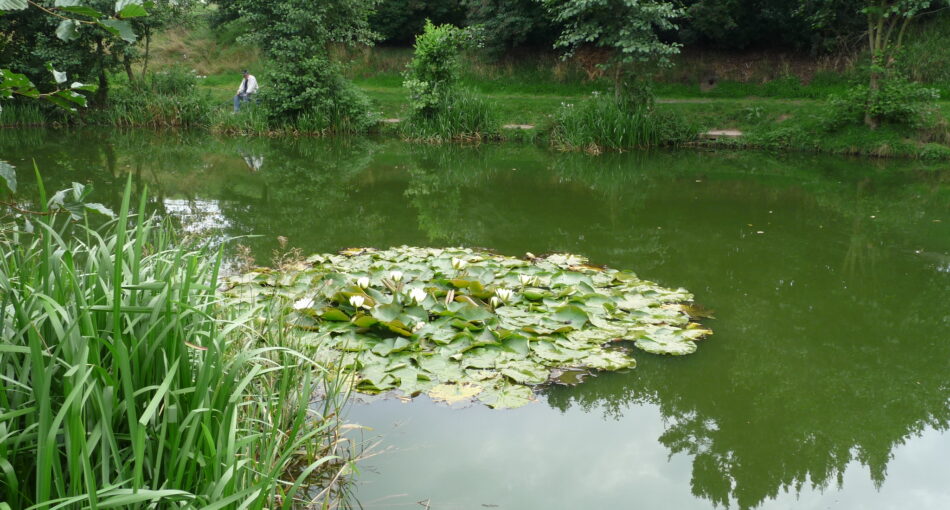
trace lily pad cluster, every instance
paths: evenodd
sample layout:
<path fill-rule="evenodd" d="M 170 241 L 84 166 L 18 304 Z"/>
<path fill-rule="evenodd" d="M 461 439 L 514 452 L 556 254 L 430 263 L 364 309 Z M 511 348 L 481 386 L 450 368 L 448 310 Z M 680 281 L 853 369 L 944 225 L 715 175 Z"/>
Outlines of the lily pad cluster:
<path fill-rule="evenodd" d="M 293 324 L 303 332 L 302 340 L 316 345 L 322 358 L 341 363 L 358 375 L 357 389 L 368 394 L 398 389 L 410 396 L 425 393 L 434 399 L 452 402 L 474 398 L 494 408 L 518 407 L 534 399 L 531 386 L 547 382 L 570 370 L 611 371 L 635 367 L 630 346 L 655 354 L 685 355 L 696 351 L 696 342 L 712 332 L 691 321 L 687 308 L 692 297 L 685 289 L 668 289 L 638 278 L 634 273 L 590 265 L 586 258 L 566 253 L 537 257 L 531 254 L 522 259 L 462 248 L 444 249 L 401 247 L 384 250 L 352 249 L 336 254 L 313 255 L 296 267 L 280 271 L 261 269 L 230 278 L 227 294 L 233 302 L 286 307 Z"/>

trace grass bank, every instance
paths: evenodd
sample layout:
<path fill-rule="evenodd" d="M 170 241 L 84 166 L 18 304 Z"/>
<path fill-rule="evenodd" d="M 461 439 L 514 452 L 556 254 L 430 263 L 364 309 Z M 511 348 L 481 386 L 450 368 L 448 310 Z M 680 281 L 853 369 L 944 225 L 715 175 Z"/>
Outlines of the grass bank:
<path fill-rule="evenodd" d="M 83 205 L 80 185 L 47 199 L 41 185 L 37 211 L 26 213 L 29 203 L 7 202 L 4 210 L 24 213 L 15 221 L 5 221 L 0 229 L 0 359 L 2 413 L 0 417 L 0 508 L 179 508 L 234 509 L 290 508 L 317 500 L 333 508 L 339 495 L 335 478 L 344 467 L 339 410 L 345 399 L 345 379 L 311 358 L 306 347 L 295 345 L 279 314 L 262 309 L 246 310 L 238 316 L 217 292 L 221 253 L 181 240 L 173 229 L 145 216 L 145 199 L 133 213 L 128 184 L 118 217 L 94 228 L 81 210 L 102 208 Z M 320 406 L 311 402 L 318 389 L 323 396 Z"/>
<path fill-rule="evenodd" d="M 461 88 L 472 92 L 484 105 L 407 127 L 409 96 L 401 84 L 412 49 L 379 47 L 336 51 L 336 58 L 346 61 L 346 75 L 369 97 L 380 122 L 371 131 L 408 140 L 440 143 L 446 141 L 483 142 L 487 140 L 542 144 L 560 149 L 620 150 L 645 145 L 684 145 L 736 150 L 808 151 L 883 157 L 950 158 L 950 102 L 938 102 L 925 121 L 914 126 L 885 124 L 873 131 L 857 125 L 842 127 L 829 118 L 829 96 L 838 95 L 868 78 L 860 65 L 867 57 L 859 52 L 817 57 L 771 52 L 720 52 L 687 48 L 672 68 L 655 75 L 654 91 L 658 98 L 654 116 L 625 119 L 601 115 L 570 114 L 595 108 L 587 105 L 595 94 L 609 94 L 611 86 L 597 66 L 602 56 L 582 54 L 566 62 L 552 52 L 516 53 L 494 60 L 473 52 L 463 57 Z M 75 124 L 157 127 L 193 127 L 231 135 L 295 136 L 325 135 L 348 130 L 329 127 L 323 119 L 304 117 L 293 123 L 273 125 L 259 109 L 249 108 L 232 115 L 232 98 L 245 66 L 256 73 L 263 88 L 268 86 L 265 68 L 256 50 L 233 43 L 234 34 L 217 34 L 200 25 L 190 29 L 176 29 L 156 37 L 151 68 L 159 72 L 142 83 L 128 84 L 123 74 L 114 76 L 113 100 L 108 108 L 86 112 L 80 119 L 26 105 L 5 107 L 0 116 L 0 125 Z M 907 45 L 905 73 L 950 97 L 950 74 L 942 64 L 950 55 L 950 17 L 940 17 L 919 27 L 919 34 Z M 739 137 L 704 136 L 711 130 L 740 131 Z"/>

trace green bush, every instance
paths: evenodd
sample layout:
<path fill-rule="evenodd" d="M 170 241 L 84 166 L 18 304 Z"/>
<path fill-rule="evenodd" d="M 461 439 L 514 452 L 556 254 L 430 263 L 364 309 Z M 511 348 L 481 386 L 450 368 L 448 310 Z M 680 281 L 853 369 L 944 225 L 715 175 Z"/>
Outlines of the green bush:
<path fill-rule="evenodd" d="M 446 107 L 449 101 L 455 101 L 453 94 L 458 85 L 461 70 L 460 51 L 469 44 L 471 32 L 451 25 L 434 25 L 427 19 L 422 33 L 416 37 L 413 57 L 405 73 L 403 85 L 409 92 L 409 103 L 412 115 L 431 115 Z"/>
<path fill-rule="evenodd" d="M 935 101 L 939 99 L 939 93 L 936 89 L 926 87 L 918 83 L 910 81 L 898 73 L 893 73 L 881 80 L 878 90 L 873 90 L 867 85 L 859 85 L 852 88 L 842 95 L 834 95 L 829 98 L 831 108 L 826 124 L 830 129 L 849 124 L 863 123 L 867 114 L 879 122 L 902 125 L 918 126 L 924 122 L 926 113 L 934 109 Z"/>
<path fill-rule="evenodd" d="M 680 144 L 695 139 L 697 129 L 679 115 L 669 112 L 659 112 L 647 106 L 625 106 L 612 98 L 598 95 L 577 104 L 565 104 L 556 112 L 550 136 L 551 142 L 555 147 L 564 150 L 586 150 L 590 152 L 599 152 L 605 149 L 618 150 Z"/>

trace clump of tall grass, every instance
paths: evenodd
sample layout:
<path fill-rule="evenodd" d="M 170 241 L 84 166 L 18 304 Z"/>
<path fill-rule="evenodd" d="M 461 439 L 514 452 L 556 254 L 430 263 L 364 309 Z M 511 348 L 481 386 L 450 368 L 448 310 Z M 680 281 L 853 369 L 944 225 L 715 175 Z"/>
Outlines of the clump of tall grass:
<path fill-rule="evenodd" d="M 46 121 L 46 117 L 37 101 L 32 102 L 16 102 L 8 104 L 4 104 L 2 110 L 0 110 L 0 126 L 14 127 L 15 126 L 36 126 L 43 125 Z"/>
<path fill-rule="evenodd" d="M 251 509 L 290 508 L 302 499 L 320 496 L 331 507 L 328 492 L 301 487 L 315 480 L 326 485 L 329 479 L 314 476 L 333 463 L 343 378 L 334 377 L 303 352 L 279 345 L 287 340 L 279 318 L 254 310 L 254 320 L 227 317 L 229 307 L 216 292 L 221 254 L 180 243 L 172 230 L 153 219 L 146 219 L 144 197 L 135 216 L 129 213 L 130 193 L 128 185 L 118 217 L 98 228 L 72 223 L 45 209 L 33 218 L 33 233 L 6 226 L 0 233 L 0 482 L 0 508 L 160 508 Z M 314 390 L 324 385 L 324 407 L 311 406 Z M 41 183 L 39 204 L 46 203 Z"/>
<path fill-rule="evenodd" d="M 594 152 L 675 145 L 691 140 L 696 137 L 696 129 L 682 117 L 671 113 L 659 112 L 650 105 L 626 105 L 604 95 L 596 95 L 577 104 L 565 104 L 556 112 L 550 132 L 551 145 L 561 150 L 583 150 Z"/>
<path fill-rule="evenodd" d="M 501 124 L 497 108 L 484 99 L 469 91 L 462 89 L 454 92 L 443 101 L 437 109 L 418 111 L 411 114 L 399 125 L 400 134 L 404 139 L 429 143 L 442 143 L 451 141 L 478 142 L 498 138 Z"/>
<path fill-rule="evenodd" d="M 206 127 L 210 125 L 211 114 L 215 106 L 208 93 L 200 91 L 197 86 L 197 78 L 195 74 L 178 67 L 174 67 L 167 70 L 151 74 L 143 80 L 126 84 L 124 87 L 114 89 L 110 97 L 109 106 L 100 113 L 104 118 L 96 121 L 118 126 L 129 127 Z"/>

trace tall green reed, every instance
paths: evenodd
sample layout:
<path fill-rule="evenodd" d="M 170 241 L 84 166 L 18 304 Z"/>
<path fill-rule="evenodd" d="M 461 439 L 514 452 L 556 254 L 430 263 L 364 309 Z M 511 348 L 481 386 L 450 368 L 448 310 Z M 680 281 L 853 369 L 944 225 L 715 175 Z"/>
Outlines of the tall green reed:
<path fill-rule="evenodd" d="M 474 142 L 497 138 L 500 132 L 500 122 L 497 108 L 471 91 L 461 90 L 454 93 L 432 113 L 418 113 L 411 115 L 399 126 L 400 134 L 404 139 L 429 143 L 441 143 L 453 141 Z"/>
<path fill-rule="evenodd" d="M 603 150 L 618 150 L 680 144 L 695 137 L 696 129 L 682 117 L 667 113 L 661 113 L 648 106 L 623 106 L 614 101 L 612 97 L 596 96 L 576 104 L 565 104 L 556 112 L 550 135 L 551 145 L 562 150 L 585 150 L 589 152 L 599 152 Z"/>
<path fill-rule="evenodd" d="M 278 312 L 251 308 L 234 317 L 231 306 L 217 292 L 222 253 L 182 243 L 170 227 L 146 216 L 144 196 L 135 214 L 130 211 L 130 184 L 126 189 L 118 217 L 99 227 L 69 221 L 50 210 L 40 182 L 40 212 L 34 217 L 32 234 L 7 224 L 0 231 L 0 503 L 3 509 L 122 508 L 286 509 L 317 498 L 325 508 L 337 504 L 329 483 L 341 466 L 340 407 L 346 398 L 344 374 L 328 371 L 294 343 Z M 323 407 L 310 405 L 317 388 L 323 396 Z"/>

